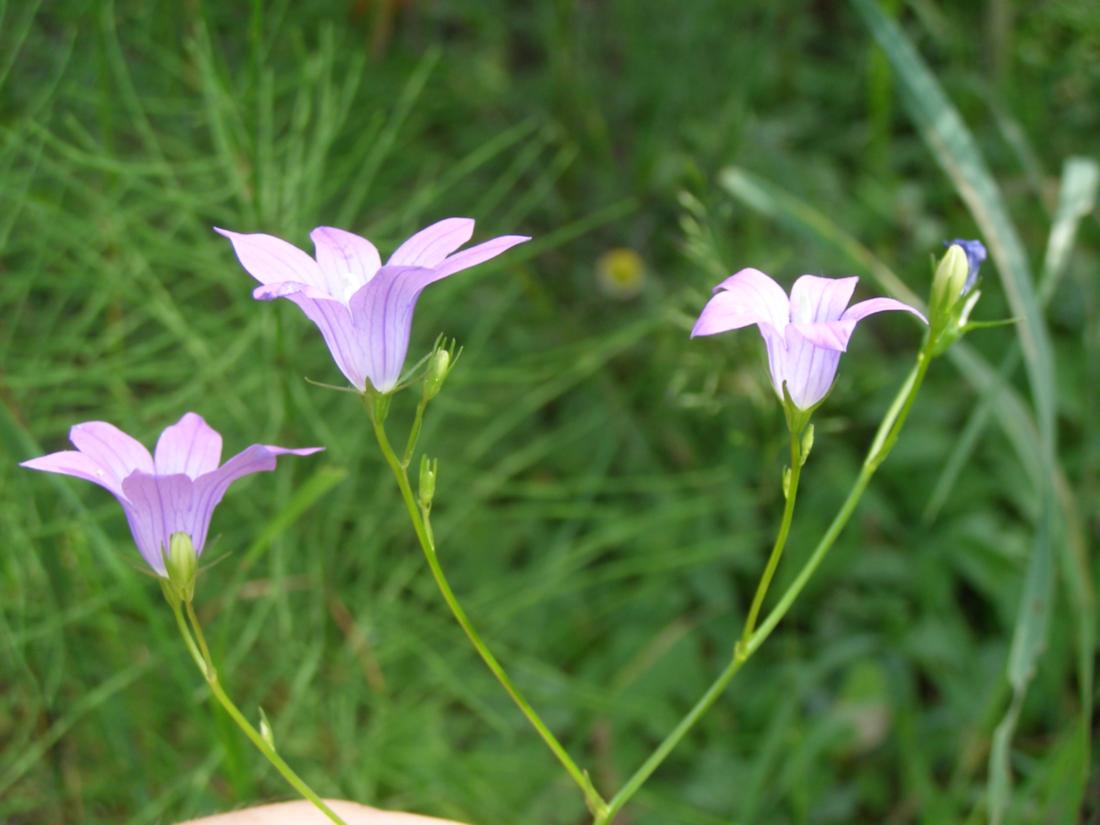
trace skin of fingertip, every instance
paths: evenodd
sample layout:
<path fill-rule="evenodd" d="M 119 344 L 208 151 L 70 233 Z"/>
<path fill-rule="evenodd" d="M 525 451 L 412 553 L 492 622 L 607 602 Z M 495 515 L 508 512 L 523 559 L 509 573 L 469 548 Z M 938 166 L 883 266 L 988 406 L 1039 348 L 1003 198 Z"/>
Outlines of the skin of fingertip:
<path fill-rule="evenodd" d="M 178 825 L 331 825 L 330 821 L 308 802 L 296 801 L 259 806 L 234 812 L 219 814 L 183 822 Z M 348 825 L 467 825 L 464 823 L 407 813 L 381 810 L 341 800 L 325 800 Z"/>

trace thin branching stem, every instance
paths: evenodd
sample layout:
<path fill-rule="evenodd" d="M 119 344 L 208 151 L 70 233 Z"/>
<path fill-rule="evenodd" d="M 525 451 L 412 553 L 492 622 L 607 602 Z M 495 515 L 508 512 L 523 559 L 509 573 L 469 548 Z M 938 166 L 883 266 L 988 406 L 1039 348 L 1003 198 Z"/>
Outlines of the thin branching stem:
<path fill-rule="evenodd" d="M 203 675 L 213 695 L 229 716 L 253 744 L 296 792 L 311 803 L 331 821 L 337 825 L 347 825 L 343 819 L 295 772 L 252 724 L 228 695 L 221 683 L 193 605 L 189 601 L 186 605 L 186 620 L 180 604 L 172 605 L 178 627 L 185 644 Z"/>
<path fill-rule="evenodd" d="M 368 403 L 375 435 L 382 453 L 396 480 L 413 527 L 434 580 L 449 609 L 480 657 L 573 780 L 584 793 L 587 805 L 594 815 L 600 815 L 606 808 L 606 803 L 595 788 L 588 776 L 576 763 L 515 685 L 477 632 L 454 593 L 440 565 L 427 511 L 419 506 L 408 477 L 407 463 L 416 444 L 411 439 L 406 451 L 406 460 L 399 459 L 390 442 L 381 415 Z M 423 411 L 419 409 L 418 424 Z"/>
<path fill-rule="evenodd" d="M 593 825 L 609 825 L 615 815 L 636 793 L 676 746 L 722 694 L 737 672 L 760 647 L 784 617 L 821 563 L 850 518 L 874 474 L 894 446 L 925 376 L 931 357 L 927 343 L 918 355 L 917 361 L 880 424 L 858 476 L 844 502 L 803 567 L 763 621 L 754 629 L 754 621 L 788 536 L 801 463 L 797 445 L 792 443 L 792 466 L 783 518 L 769 561 L 757 589 L 744 632 L 731 660 L 695 705 L 607 804 L 604 814 L 595 816 Z"/>

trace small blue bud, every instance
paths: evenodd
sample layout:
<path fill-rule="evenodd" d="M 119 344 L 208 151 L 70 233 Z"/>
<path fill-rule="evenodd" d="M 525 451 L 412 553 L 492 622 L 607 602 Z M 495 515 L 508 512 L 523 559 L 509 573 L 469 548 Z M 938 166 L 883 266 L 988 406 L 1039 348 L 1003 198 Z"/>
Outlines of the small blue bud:
<path fill-rule="evenodd" d="M 968 274 L 962 289 L 961 295 L 967 294 L 973 287 L 977 281 L 980 267 L 987 257 L 987 251 L 980 240 L 972 240 L 956 239 L 944 242 L 945 248 L 956 244 L 962 248 L 966 256 L 968 264 Z"/>

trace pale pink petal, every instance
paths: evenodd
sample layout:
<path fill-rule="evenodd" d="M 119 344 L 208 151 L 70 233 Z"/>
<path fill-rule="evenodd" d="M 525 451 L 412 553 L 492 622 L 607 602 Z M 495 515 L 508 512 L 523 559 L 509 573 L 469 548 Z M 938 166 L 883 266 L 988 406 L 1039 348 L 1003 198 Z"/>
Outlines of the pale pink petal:
<path fill-rule="evenodd" d="M 365 238 L 334 227 L 321 226 L 314 229 L 310 236 L 315 245 L 316 257 L 326 284 L 326 290 L 333 296 L 345 301 L 356 291 L 370 280 L 381 266 L 380 256 L 375 246 Z"/>
<path fill-rule="evenodd" d="M 858 282 L 858 277 L 851 277 L 834 279 L 810 275 L 804 275 L 795 281 L 791 291 L 790 306 L 790 320 L 799 323 L 810 323 L 835 321 L 841 318 Z"/>
<path fill-rule="evenodd" d="M 190 536 L 197 551 L 201 552 L 202 540 L 196 535 L 195 500 L 196 483 L 185 474 L 155 475 L 140 471 L 131 474 L 123 482 L 124 500 L 123 505 L 136 544 L 146 562 L 161 576 L 166 575 L 164 558 L 172 533 L 181 532 Z"/>
<path fill-rule="evenodd" d="M 305 293 L 287 295 L 318 328 L 337 366 L 352 385 L 362 392 L 366 388 L 366 370 L 365 337 L 353 326 L 351 313 L 346 305 L 340 301 L 307 297 Z"/>
<path fill-rule="evenodd" d="M 844 312 L 842 317 L 844 321 L 857 322 L 872 314 L 885 311 L 905 311 L 914 315 L 926 324 L 928 323 L 924 315 L 914 307 L 891 298 L 872 298 L 853 305 Z"/>
<path fill-rule="evenodd" d="M 840 320 L 814 323 L 792 323 L 790 326 L 798 330 L 802 337 L 817 346 L 841 352 L 846 350 L 848 343 L 857 322 L 853 320 Z"/>
<path fill-rule="evenodd" d="M 255 444 L 235 455 L 219 468 L 196 479 L 195 484 L 193 529 L 190 534 L 196 550 L 201 552 L 206 540 L 212 513 L 230 485 L 235 481 L 247 475 L 275 470 L 277 456 L 286 454 L 303 456 L 322 451 L 321 447 L 291 449 L 270 445 Z"/>
<path fill-rule="evenodd" d="M 791 324 L 785 332 L 787 348 L 784 370 L 784 377 L 789 395 L 796 406 L 801 409 L 808 409 L 822 400 L 831 388 L 838 368 L 841 352 L 835 349 L 818 346 L 803 336 L 798 325 Z"/>
<path fill-rule="evenodd" d="M 19 466 L 36 470 L 72 476 L 90 481 L 107 489 L 118 497 L 122 497 L 121 481 L 113 475 L 109 475 L 101 466 L 86 455 L 77 451 L 61 451 L 24 461 Z"/>
<path fill-rule="evenodd" d="M 472 237 L 475 223 L 471 218 L 447 218 L 431 225 L 415 234 L 398 247 L 387 262 L 387 266 L 414 266 L 432 268 L 441 263 L 444 259 Z"/>
<path fill-rule="evenodd" d="M 786 294 L 778 283 L 759 270 L 746 268 L 727 278 L 716 287 L 712 296 L 705 306 L 691 333 L 692 337 L 715 334 L 754 324 L 768 324 L 778 331 L 783 331 L 789 319 L 789 302 Z"/>
<path fill-rule="evenodd" d="M 761 323 L 756 326 L 765 342 L 768 362 L 769 372 L 774 389 L 781 400 L 783 399 L 782 385 L 786 361 L 786 342 L 784 334 L 768 323 Z"/>
<path fill-rule="evenodd" d="M 334 296 L 325 289 L 321 289 L 304 283 L 292 281 L 288 281 L 270 284 L 262 284 L 253 289 L 252 295 L 254 299 L 268 301 L 280 298 L 290 298 L 294 296 L 301 296 L 317 300 L 343 300 L 338 296 Z"/>
<path fill-rule="evenodd" d="M 154 472 L 153 457 L 140 442 L 111 424 L 99 421 L 92 421 L 74 425 L 70 430 L 70 440 L 76 448 L 104 471 L 104 485 L 113 492 L 122 490 L 122 480 L 135 471 Z"/>
<path fill-rule="evenodd" d="M 432 279 L 433 282 L 496 257 L 514 246 L 532 240 L 527 236 L 510 235 L 500 236 L 460 251 L 449 256 L 439 265 L 435 269 L 435 275 Z"/>
<path fill-rule="evenodd" d="M 365 360 L 365 372 L 374 388 L 381 392 L 387 392 L 395 386 L 400 376 L 407 352 L 415 303 L 424 287 L 437 279 L 437 270 L 386 264 L 375 277 L 352 297 L 349 304 L 357 341 L 361 347 L 360 351 Z"/>
<path fill-rule="evenodd" d="M 193 479 L 218 467 L 222 448 L 222 437 L 207 424 L 201 416 L 189 411 L 174 425 L 168 427 L 162 432 L 155 449 L 154 462 L 156 474 L 165 475 L 182 473 Z"/>
<path fill-rule="evenodd" d="M 243 234 L 215 227 L 215 231 L 229 239 L 242 266 L 261 284 L 276 284 L 289 281 L 309 285 L 320 290 L 325 290 L 325 280 L 316 261 L 303 251 L 289 243 L 273 236 L 259 233 Z"/>

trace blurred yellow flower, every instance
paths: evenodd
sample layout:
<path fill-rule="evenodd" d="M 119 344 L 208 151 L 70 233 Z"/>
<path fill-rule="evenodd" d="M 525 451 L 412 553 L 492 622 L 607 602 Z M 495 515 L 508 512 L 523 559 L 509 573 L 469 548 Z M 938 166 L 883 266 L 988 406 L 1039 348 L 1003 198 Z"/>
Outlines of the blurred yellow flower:
<path fill-rule="evenodd" d="M 623 300 L 633 298 L 640 293 L 645 281 L 645 263 L 639 254 L 629 248 L 613 248 L 600 256 L 597 262 L 597 278 L 600 289 L 608 296 Z"/>

